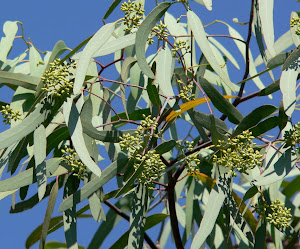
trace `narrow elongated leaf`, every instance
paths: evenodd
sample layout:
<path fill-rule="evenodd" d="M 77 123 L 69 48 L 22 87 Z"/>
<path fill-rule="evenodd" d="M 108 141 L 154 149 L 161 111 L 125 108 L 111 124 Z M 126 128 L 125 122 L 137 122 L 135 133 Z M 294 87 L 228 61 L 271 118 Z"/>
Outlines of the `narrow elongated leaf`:
<path fill-rule="evenodd" d="M 276 53 L 274 49 L 274 33 L 273 16 L 274 0 L 258 0 L 259 10 L 259 14 L 261 21 L 262 29 L 264 36 L 264 38 L 267 48 L 273 58 L 276 54 Z"/>
<path fill-rule="evenodd" d="M 138 184 L 133 195 L 132 203 L 132 207 L 130 215 L 130 230 L 128 240 L 128 249 L 142 249 L 143 245 L 144 235 L 144 228 L 146 220 L 146 216 L 148 211 L 148 207 L 150 203 L 150 198 L 149 198 L 147 186 L 143 184 Z"/>
<path fill-rule="evenodd" d="M 163 154 L 173 149 L 176 145 L 177 144 L 175 140 L 169 140 L 171 141 L 164 142 L 159 145 L 155 148 L 156 153 L 161 154 Z"/>
<path fill-rule="evenodd" d="M 104 211 L 102 206 L 101 201 L 96 192 L 89 197 L 88 197 L 90 209 L 93 217 L 96 222 L 100 222 L 101 220 L 106 221 L 106 219 Z"/>
<path fill-rule="evenodd" d="M 44 224 L 41 224 L 29 235 L 25 243 L 26 249 L 28 249 L 33 245 L 40 239 L 41 235 L 42 225 Z M 63 226 L 63 216 L 57 216 L 52 218 L 51 218 L 48 231 L 48 234 L 50 234 L 57 230 L 58 229 Z M 85 206 L 76 212 L 76 216 L 79 218 L 91 218 L 91 215 L 87 214 L 83 214 L 84 212 L 88 210 L 88 205 Z"/>
<path fill-rule="evenodd" d="M 271 163 L 269 167 L 259 176 L 252 181 L 251 183 L 256 186 L 263 186 L 271 184 L 276 182 L 282 179 L 286 176 L 287 176 L 294 166 L 297 160 L 297 156 L 296 156 L 293 151 L 292 153 L 291 148 L 285 151 L 280 157 L 277 161 L 276 163 Z"/>
<path fill-rule="evenodd" d="M 259 95 L 260 96 L 266 96 L 275 92 L 279 90 L 280 89 L 279 84 L 279 80 L 276 80 L 276 81 L 267 86 L 266 88 L 262 89 Z"/>
<path fill-rule="evenodd" d="M 119 37 L 116 39 L 110 42 L 111 41 L 107 41 L 99 50 L 94 53 L 92 57 L 94 58 L 103 56 L 111 54 L 116 52 L 127 47 L 131 46 L 135 44 L 136 34 L 134 33 L 135 34 L 130 34 L 123 36 Z M 79 59 L 82 53 L 83 52 L 80 52 L 78 53 L 71 58 L 75 60 L 78 59 Z"/>
<path fill-rule="evenodd" d="M 145 48 L 148 37 L 152 29 L 155 25 L 156 23 L 164 14 L 171 5 L 171 3 L 165 2 L 163 2 L 153 9 L 147 16 L 141 24 L 136 34 L 136 55 L 138 63 L 139 66 L 143 73 L 150 78 L 154 79 L 155 77 L 148 65 L 145 54 Z"/>
<path fill-rule="evenodd" d="M 169 49 L 167 45 L 164 49 L 161 49 L 158 53 L 156 60 L 156 76 L 155 83 L 157 83 L 159 87 L 159 88 L 166 96 L 173 97 L 175 94 L 172 87 L 172 83 L 171 82 L 174 69 L 175 62 L 170 49 Z M 171 105 L 175 103 L 175 100 L 171 100 Z"/>
<path fill-rule="evenodd" d="M 39 77 L 31 76 L 19 73 L 13 73 L 4 71 L 0 71 L 0 83 L 5 84 L 7 84 L 15 86 L 21 86 L 27 89 L 31 90 L 35 90 L 40 81 L 40 79 Z"/>
<path fill-rule="evenodd" d="M 136 58 L 131 57 L 127 57 L 124 61 L 122 65 L 121 74 L 121 79 L 126 83 L 128 78 L 128 74 L 130 69 L 133 64 L 137 61 Z"/>
<path fill-rule="evenodd" d="M 274 113 L 277 109 L 278 108 L 272 105 L 264 105 L 257 108 L 247 115 L 236 128 L 232 135 L 233 136 L 235 136 L 248 129 L 251 128 L 256 125 L 263 119 Z"/>
<path fill-rule="evenodd" d="M 227 140 L 227 136 L 219 132 L 217 128 L 216 129 L 216 125 L 215 123 L 216 117 L 212 114 L 209 115 L 210 119 L 210 125 L 209 130 L 211 133 L 212 140 L 213 144 L 217 145 L 221 139 L 221 141 L 225 141 Z"/>
<path fill-rule="evenodd" d="M 293 66 L 293 62 L 295 62 L 297 64 L 297 61 L 300 56 L 300 44 L 298 47 L 291 52 L 287 52 L 286 55 L 287 56 L 288 56 L 285 61 L 282 67 L 282 71 L 283 71 L 289 68 L 290 66 L 292 67 L 297 66 L 295 65 Z"/>
<path fill-rule="evenodd" d="M 188 19 L 188 24 L 192 31 L 196 41 L 202 52 L 211 66 L 229 88 L 234 92 L 233 84 L 228 77 L 219 64 L 214 56 L 209 43 L 202 23 L 198 16 L 192 11 L 188 11 L 187 13 Z"/>
<path fill-rule="evenodd" d="M 5 35 L 5 37 L 2 37 L 0 43 L 0 60 L 4 62 L 6 62 L 7 57 L 12 47 L 18 28 L 17 22 L 7 21 L 6 21 L 3 26 L 3 31 Z"/>
<path fill-rule="evenodd" d="M 236 124 L 240 123 L 243 118 L 242 114 L 240 113 L 238 109 L 237 109 L 220 94 L 218 90 L 213 87 L 206 79 L 202 78 L 198 80 L 201 86 L 216 108 L 221 112 L 228 116 L 229 121 L 230 121 L 235 124 Z"/>
<path fill-rule="evenodd" d="M 40 241 L 39 249 L 43 249 L 44 247 L 44 246 L 48 232 L 49 224 L 50 224 L 51 216 L 53 212 L 57 196 L 58 192 L 58 182 L 55 182 L 55 183 L 53 186 L 50 194 L 47 208 L 43 224 L 42 229 Z"/>
<path fill-rule="evenodd" d="M 273 117 L 268 118 L 259 123 L 254 127 L 249 130 L 251 131 L 253 136 L 256 137 L 267 132 L 271 130 L 279 125 L 279 120 L 277 116 L 273 116 Z"/>
<path fill-rule="evenodd" d="M 83 106 L 80 116 L 81 119 L 83 132 L 87 135 L 97 140 L 104 142 L 118 143 L 120 140 L 120 136 L 121 136 L 128 133 L 133 135 L 135 130 L 116 131 L 118 130 L 106 131 L 98 131 L 92 124 L 92 116 L 93 108 L 91 99 L 87 99 L 89 100 L 86 100 Z"/>
<path fill-rule="evenodd" d="M 222 208 L 224 200 L 225 200 L 227 194 L 227 190 L 225 190 L 229 187 L 221 183 L 222 179 L 219 178 L 210 193 L 207 205 L 206 206 L 208 207 L 205 212 L 199 228 L 193 239 L 191 247 L 191 249 L 199 249 L 206 240 L 207 238 L 211 233 L 214 227 L 221 208 Z"/>
<path fill-rule="evenodd" d="M 281 53 L 277 55 L 270 60 L 268 61 L 267 66 L 269 68 L 276 67 L 280 65 L 284 64 L 289 57 L 293 51 L 288 51 L 290 52 Z"/>
<path fill-rule="evenodd" d="M 73 203 L 77 204 L 79 203 L 88 197 L 111 179 L 119 172 L 124 168 L 127 163 L 128 159 L 126 155 L 123 153 L 119 153 L 118 158 L 118 159 L 105 169 L 103 171 L 100 177 L 96 177 L 91 180 L 90 182 L 85 185 L 79 190 L 62 202 L 62 203 L 59 208 L 60 212 L 72 207 Z"/>
<path fill-rule="evenodd" d="M 68 209 L 63 212 L 63 219 L 65 236 L 67 245 L 69 249 L 78 249 L 77 236 L 77 221 L 76 210 L 76 206 L 75 204 L 70 208 Z M 64 199 L 68 198 L 68 196 L 72 195 L 76 190 L 80 184 L 80 180 L 75 176 L 71 175 L 72 176 L 69 176 L 66 183 L 65 184 L 64 195 Z"/>
<path fill-rule="evenodd" d="M 155 85 L 151 83 L 148 83 L 147 87 L 147 91 L 149 98 L 150 99 L 152 104 L 157 107 L 160 108 L 160 101 L 158 91 Z"/>
<path fill-rule="evenodd" d="M 0 192 L 8 191 L 17 189 L 21 187 L 29 185 L 36 182 L 36 179 L 33 174 L 34 174 L 34 170 L 35 169 L 31 168 L 29 169 L 24 171 L 15 176 L 9 178 L 2 181 L 0 181 Z M 51 177 L 55 172 L 59 165 L 62 159 L 60 158 L 52 158 L 46 161 L 46 173 L 47 177 Z"/>
<path fill-rule="evenodd" d="M 79 113 L 77 108 L 72 98 L 68 98 L 64 104 L 63 105 L 63 111 L 66 123 L 68 127 L 71 138 L 72 141 L 75 149 L 78 155 L 82 161 L 95 175 L 99 176 L 101 175 L 101 171 L 97 164 L 94 162 L 90 156 L 85 143 L 83 136 L 83 132 L 82 125 Z"/>
<path fill-rule="evenodd" d="M 46 103 L 45 105 L 39 104 L 37 106 L 35 110 L 30 115 L 17 125 L 5 131 L 0 134 L 0 149 L 6 148 L 32 132 L 45 120 L 50 112 L 51 108 L 50 104 Z"/>
<path fill-rule="evenodd" d="M 291 117 L 296 105 L 296 84 L 298 73 L 297 69 L 298 65 L 294 65 L 296 66 L 291 67 L 286 70 L 282 72 L 280 80 L 280 89 L 282 93 L 283 97 L 283 104 L 284 110 L 287 116 Z"/>
<path fill-rule="evenodd" d="M 211 126 L 211 119 L 210 115 L 200 112 L 196 111 L 195 110 L 194 115 L 195 121 L 200 125 L 209 130 Z M 218 118 L 214 116 L 215 121 L 214 121 L 216 129 L 217 129 L 219 133 L 225 134 L 228 130 L 226 123 Z"/>
<path fill-rule="evenodd" d="M 115 23 L 109 23 L 100 28 L 95 34 L 89 41 L 83 51 L 78 62 L 73 90 L 74 94 L 78 94 L 79 93 L 85 78 L 90 62 L 91 59 L 95 52 L 99 50 L 111 36 L 113 32 L 115 27 Z"/>
<path fill-rule="evenodd" d="M 35 172 L 38 185 L 38 193 L 39 199 L 40 201 L 43 197 L 45 193 L 47 184 L 46 165 L 46 146 L 47 148 L 46 139 L 45 128 L 42 124 L 35 130 L 34 135 L 34 147 L 35 167 Z"/>
<path fill-rule="evenodd" d="M 193 178 L 190 183 L 187 190 L 186 201 L 186 218 L 185 216 L 186 222 L 186 228 L 185 226 L 186 232 L 186 239 L 187 241 L 189 237 L 192 229 L 194 218 L 194 201 L 195 183 L 195 179 Z"/>
<path fill-rule="evenodd" d="M 103 18 L 103 20 L 107 19 L 113 11 L 119 4 L 121 1 L 122 0 L 114 0 L 106 12 Z"/>

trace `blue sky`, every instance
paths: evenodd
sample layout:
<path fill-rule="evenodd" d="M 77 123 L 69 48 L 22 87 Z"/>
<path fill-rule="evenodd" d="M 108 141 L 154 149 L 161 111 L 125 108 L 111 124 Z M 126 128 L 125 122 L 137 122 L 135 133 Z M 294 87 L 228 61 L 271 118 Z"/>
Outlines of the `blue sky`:
<path fill-rule="evenodd" d="M 23 22 L 26 38 L 30 37 L 34 45 L 41 50 L 52 50 L 56 42 L 60 40 L 64 41 L 68 47 L 73 48 L 86 38 L 96 32 L 102 25 L 102 18 L 108 7 L 112 1 L 80 1 L 76 0 L 52 1 L 24 1 L 17 0 L 13 1 L 5 1 L 1 3 L 0 14 L 0 36 L 2 36 L 2 26 L 6 20 Z M 1 200 L 0 211 L 0 230 L 1 248 L 11 249 L 24 248 L 25 239 L 35 227 L 42 223 L 46 208 L 46 202 L 41 203 L 31 210 L 18 214 L 9 214 L 10 204 L 10 197 Z M 237 29 L 245 39 L 247 32 L 247 26 L 241 26 L 232 22 L 232 18 L 237 18 L 242 22 L 247 22 L 249 18 L 250 1 L 227 0 L 229 1 L 213 0 L 213 11 L 209 12 L 204 7 L 193 2 L 192 5 L 193 10 L 197 13 L 205 24 L 207 24 L 216 19 L 222 20 L 227 22 Z M 274 19 L 275 29 L 275 40 L 288 30 L 289 26 L 290 12 L 299 10 L 300 4 L 295 0 L 289 0 L 285 1 L 275 1 Z M 83 220 L 78 222 L 79 244 L 87 246 L 92 236 L 98 225 L 93 219 Z M 242 65 L 242 57 L 237 50 L 233 42 L 225 39 L 220 41 L 229 49 Z M 210 34 L 227 34 L 225 28 L 218 24 L 206 30 Z M 25 46 L 21 41 L 17 41 L 11 53 L 11 58 L 25 50 Z M 48 240 L 54 240 L 64 241 L 63 228 L 48 237 Z M 122 221 L 119 227 L 120 231 L 116 232 L 115 239 L 128 229 L 128 222 Z M 12 97 L 11 93 L 1 88 L 0 100 L 9 101 Z M 232 77 L 232 81 L 240 81 L 245 70 L 242 67 L 241 71 L 237 71 Z M 107 21 L 113 21 L 121 17 L 121 11 L 116 10 Z M 175 6 L 170 9 L 171 13 L 178 17 L 178 13 L 183 14 L 182 10 Z M 258 50 L 254 38 L 250 46 L 253 48 L 254 58 L 258 55 Z M 251 109 L 263 103 L 265 100 L 261 98 L 251 103 Z M 276 94 L 271 103 L 277 106 L 282 96 Z M 101 248 L 106 248 L 111 244 L 113 237 L 112 235 Z M 250 107 L 246 105 L 241 105 L 242 113 L 247 113 Z M 155 1 L 146 0 L 146 4 L 153 6 Z M 6 127 L 1 122 L 0 127 L 0 131 L 6 130 Z M 246 90 L 254 88 L 247 85 Z M 56 209 L 53 215 L 58 215 Z M 58 201 L 61 202 L 61 195 Z M 279 78 L 278 73 L 275 78 Z M 269 80 L 265 84 L 271 83 Z M 30 191 L 32 195 L 35 191 Z"/>

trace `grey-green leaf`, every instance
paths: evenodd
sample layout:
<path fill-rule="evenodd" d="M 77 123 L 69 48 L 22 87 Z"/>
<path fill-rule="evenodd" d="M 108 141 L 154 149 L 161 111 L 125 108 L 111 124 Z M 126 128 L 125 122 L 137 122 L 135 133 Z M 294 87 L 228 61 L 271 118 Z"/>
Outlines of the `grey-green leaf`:
<path fill-rule="evenodd" d="M 223 204 L 224 201 L 227 194 L 226 192 L 228 186 L 221 183 L 223 179 L 219 178 L 216 183 L 214 187 L 211 191 L 209 197 L 208 202 L 206 206 L 207 207 L 203 217 L 199 228 L 193 239 L 191 247 L 191 249 L 199 249 L 206 240 L 207 238 L 211 233 L 214 227 L 221 208 L 222 208 Z"/>
<path fill-rule="evenodd" d="M 240 123 L 243 118 L 243 117 L 239 110 L 235 108 L 232 104 L 221 95 L 218 90 L 213 87 L 206 79 L 200 77 L 199 82 L 200 84 L 203 89 L 214 105 L 218 110 L 228 116 L 229 121 L 230 121 L 235 124 L 236 124 Z"/>
<path fill-rule="evenodd" d="M 147 186 L 143 184 L 140 184 L 136 186 L 132 201 L 132 207 L 130 217 L 130 229 L 128 241 L 128 249 L 142 249 L 143 247 L 144 233 L 144 229 L 148 207 L 150 203 L 150 199 L 148 195 L 148 190 Z"/>
<path fill-rule="evenodd" d="M 209 130 L 211 126 L 211 119 L 210 115 L 200 112 L 196 111 L 193 114 L 196 122 L 200 125 Z M 226 123 L 218 118 L 214 116 L 215 122 L 214 120 L 215 126 L 218 131 L 219 132 L 223 134 L 227 133 L 228 129 Z"/>
<path fill-rule="evenodd" d="M 233 84 L 230 80 L 217 61 L 213 54 L 214 54 L 211 48 L 208 40 L 202 23 L 198 16 L 192 11 L 188 11 L 187 13 L 188 19 L 188 24 L 193 32 L 194 37 L 202 52 L 211 66 L 229 88 L 234 92 L 234 87 L 232 86 Z"/>
<path fill-rule="evenodd" d="M 4 62 L 6 62 L 7 57 L 12 47 L 18 28 L 17 22 L 8 21 L 4 23 L 3 27 L 3 31 L 5 35 L 5 37 L 2 37 L 0 43 L 0 60 Z"/>
<path fill-rule="evenodd" d="M 155 25 L 156 23 L 163 15 L 171 5 L 171 3 L 165 2 L 163 2 L 153 9 L 141 24 L 136 34 L 136 55 L 138 64 L 144 74 L 150 78 L 154 79 L 155 77 L 148 65 L 145 54 L 145 48 L 148 37 L 152 29 Z"/>
<path fill-rule="evenodd" d="M 96 177 L 94 178 L 88 183 L 79 190 L 65 200 L 63 202 L 60 206 L 59 209 L 60 212 L 72 207 L 73 203 L 77 204 L 84 200 L 84 199 L 88 197 L 106 183 L 118 173 L 116 172 L 120 172 L 122 168 L 126 165 L 128 160 L 127 156 L 123 153 L 119 153 L 118 158 L 118 159 L 105 169 L 103 171 L 100 177 Z"/>
<path fill-rule="evenodd" d="M 53 212 L 57 196 L 58 192 L 58 182 L 56 181 L 51 190 L 51 192 L 50 194 L 47 208 L 43 224 L 42 229 L 40 242 L 39 249 L 43 249 L 44 247 L 44 246 L 48 232 L 49 224 L 50 224 L 51 216 Z"/>
<path fill-rule="evenodd" d="M 99 176 L 101 175 L 101 171 L 97 164 L 93 161 L 87 149 L 83 136 L 83 130 L 81 120 L 78 109 L 77 108 L 73 100 L 73 98 L 68 98 L 64 104 L 63 105 L 63 111 L 66 123 L 68 127 L 71 138 L 72 141 L 75 149 L 78 155 L 82 161 L 95 175 Z"/>
<path fill-rule="evenodd" d="M 45 127 L 41 124 L 34 132 L 34 147 L 35 167 L 35 172 L 37 180 L 38 188 L 38 194 L 39 200 L 42 200 L 44 196 L 46 189 L 47 184 L 46 165 L 46 151 L 47 143 L 46 138 Z"/>
<path fill-rule="evenodd" d="M 13 73 L 4 71 L 0 71 L 0 83 L 5 84 L 7 84 L 15 86 L 21 86 L 27 89 L 31 90 L 35 90 L 40 81 L 40 79 L 39 77 L 31 76 L 19 73 Z"/>
<path fill-rule="evenodd" d="M 73 90 L 74 94 L 78 94 L 79 93 L 82 86 L 91 60 L 95 52 L 99 50 L 106 42 L 109 39 L 113 32 L 115 27 L 115 23 L 108 23 L 99 29 L 95 34 L 89 41 L 86 46 L 83 50 L 77 65 L 76 75 Z"/>

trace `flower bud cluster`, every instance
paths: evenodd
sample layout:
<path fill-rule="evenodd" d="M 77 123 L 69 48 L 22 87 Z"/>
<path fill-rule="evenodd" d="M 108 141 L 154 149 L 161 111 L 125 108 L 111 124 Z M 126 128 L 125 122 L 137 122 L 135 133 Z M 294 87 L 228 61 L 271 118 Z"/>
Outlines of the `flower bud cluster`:
<path fill-rule="evenodd" d="M 3 122 L 6 124 L 10 124 L 12 119 L 13 120 L 15 121 L 21 119 L 21 115 L 20 111 L 17 110 L 15 111 L 10 108 L 10 105 L 5 105 L 7 106 L 2 106 L 1 114 L 3 115 L 3 120 L 4 118 Z"/>
<path fill-rule="evenodd" d="M 249 130 L 243 132 L 243 133 L 234 138 L 228 138 L 228 141 L 223 141 L 219 140 L 217 146 L 215 147 L 219 150 L 218 153 L 213 156 L 213 161 L 220 165 L 221 165 L 230 169 L 230 173 L 234 176 L 236 176 L 235 169 L 241 173 L 248 174 L 246 170 L 252 169 L 256 166 L 261 166 L 262 162 L 263 155 L 262 155 L 256 150 L 254 148 L 256 144 L 251 141 L 255 138 Z"/>
<path fill-rule="evenodd" d="M 195 94 L 192 93 L 194 87 L 192 83 L 192 82 L 187 85 L 183 85 L 182 89 L 179 94 L 183 100 L 190 101 L 195 99 Z M 180 84 L 185 84 L 182 81 L 178 80 L 177 79 L 177 83 Z"/>
<path fill-rule="evenodd" d="M 150 46 L 151 45 L 154 43 L 153 37 L 157 36 L 158 38 L 158 40 L 163 40 L 168 38 L 168 31 L 166 23 L 165 25 L 160 19 L 160 23 L 158 24 L 153 28 L 151 33 L 148 38 L 147 42 Z"/>
<path fill-rule="evenodd" d="M 137 170 L 143 162 L 144 169 L 138 178 L 138 182 L 144 184 L 150 184 L 152 180 L 156 180 L 160 177 L 162 172 L 165 168 L 165 166 L 161 159 L 159 154 L 154 151 L 156 150 L 148 151 L 145 149 L 152 135 L 157 138 L 161 136 L 160 132 L 156 132 L 158 124 L 155 122 L 156 118 L 151 118 L 151 116 L 144 116 L 145 120 L 142 120 L 140 125 L 138 127 L 137 131 L 135 131 L 135 135 L 125 134 L 119 138 L 121 139 L 120 144 L 122 151 L 127 152 L 129 159 L 134 161 L 134 169 Z"/>
<path fill-rule="evenodd" d="M 178 57 L 178 54 L 176 54 L 180 51 L 182 56 L 183 56 L 188 53 L 191 53 L 190 48 L 190 46 L 188 46 L 186 41 L 180 40 L 175 40 L 175 42 L 172 49 L 171 50 L 173 53 L 173 57 Z"/>
<path fill-rule="evenodd" d="M 270 212 L 269 212 L 267 217 L 266 218 L 269 222 L 275 226 L 280 229 L 283 229 L 289 226 L 289 223 L 288 223 L 291 219 L 292 215 L 290 213 L 291 208 L 287 209 L 285 206 L 285 204 L 280 202 L 280 200 L 276 199 L 278 200 L 273 201 L 269 207 L 270 208 Z"/>
<path fill-rule="evenodd" d="M 50 66 L 49 70 L 45 71 L 44 75 L 40 78 L 43 80 L 44 86 L 42 89 L 44 91 L 49 95 L 54 96 L 70 95 L 72 91 L 73 87 L 73 82 L 69 80 L 72 75 L 74 75 L 70 72 L 71 66 L 74 70 L 76 67 L 76 62 L 72 61 L 71 63 L 67 63 L 61 64 L 61 60 L 59 59 L 55 59 L 51 64 L 50 62 Z"/>
<path fill-rule="evenodd" d="M 286 145 L 289 146 L 295 147 L 296 143 L 299 144 L 300 144 L 300 122 L 298 122 L 298 123 L 294 125 L 293 129 L 289 130 L 290 131 L 285 131 L 284 137 L 286 141 Z"/>
<path fill-rule="evenodd" d="M 194 153 L 187 156 L 185 156 L 185 153 L 190 152 L 192 152 L 194 147 L 194 141 L 186 141 L 185 140 L 184 145 L 179 145 L 183 153 L 182 153 L 181 157 L 183 160 L 185 162 L 187 171 L 191 174 L 198 170 L 198 166 L 200 163 L 201 162 L 199 158 L 198 157 L 198 153 Z"/>
<path fill-rule="evenodd" d="M 137 3 L 134 1 L 128 0 L 128 2 L 126 2 L 122 3 L 121 7 L 121 11 L 125 11 L 125 15 L 123 19 L 123 22 L 126 26 L 127 27 L 123 30 L 126 31 L 130 31 L 132 34 L 140 24 L 143 18 L 144 12 L 145 11 L 141 3 Z"/>
<path fill-rule="evenodd" d="M 63 154 L 63 159 L 71 168 L 71 172 L 72 172 L 74 176 L 76 176 L 81 180 L 83 180 L 87 175 L 87 169 L 86 167 L 78 157 L 76 152 L 75 149 L 73 149 L 67 146 L 65 146 L 65 148 L 61 150 Z"/>
<path fill-rule="evenodd" d="M 295 27 L 296 25 L 297 29 L 295 30 L 295 34 L 300 35 L 300 18 L 298 17 L 293 17 L 290 22 L 290 27 Z"/>

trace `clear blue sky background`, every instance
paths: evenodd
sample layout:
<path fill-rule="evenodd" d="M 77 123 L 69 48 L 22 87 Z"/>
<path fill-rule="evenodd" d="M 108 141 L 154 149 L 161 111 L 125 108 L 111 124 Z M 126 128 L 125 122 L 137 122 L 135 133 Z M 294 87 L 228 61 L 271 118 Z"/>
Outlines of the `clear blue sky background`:
<path fill-rule="evenodd" d="M 30 37 L 36 47 L 43 51 L 52 49 L 58 40 L 63 40 L 69 48 L 73 48 L 86 38 L 98 30 L 102 25 L 102 17 L 112 1 L 103 0 L 101 1 L 80 1 L 76 0 L 52 1 L 27 1 L 15 0 L 13 1 L 2 1 L 0 9 L 0 36 L 3 36 L 2 27 L 5 21 L 20 21 L 24 24 L 26 38 Z M 18 214 L 9 214 L 10 204 L 10 197 L 1 200 L 0 209 L 0 234 L 1 248 L 10 249 L 14 249 L 25 248 L 24 244 L 27 237 L 35 227 L 42 223 L 46 208 L 46 202 L 41 203 L 31 210 Z M 250 1 L 230 0 L 225 1 L 221 0 L 213 0 L 213 11 L 209 12 L 202 6 L 193 2 L 191 7 L 200 17 L 205 25 L 216 19 L 226 21 L 234 27 L 246 38 L 247 30 L 247 26 L 241 26 L 232 22 L 232 18 L 236 17 L 242 22 L 247 22 L 249 18 Z M 290 12 L 299 10 L 300 4 L 295 0 L 287 0 L 285 1 L 275 1 L 274 19 L 275 29 L 275 38 L 277 39 L 289 29 Z M 79 244 L 87 246 L 99 224 L 92 219 L 78 221 Z M 115 239 L 128 229 L 128 223 L 124 221 L 118 225 L 118 231 L 114 231 L 115 235 L 107 239 L 101 248 L 108 248 Z M 232 41 L 224 39 L 220 41 L 231 51 L 241 65 L 243 65 L 242 57 Z M 25 50 L 25 46 L 19 40 L 15 45 L 9 58 L 11 59 Z M 227 34 L 227 30 L 220 24 L 217 24 L 207 30 L 211 34 Z M 48 240 L 55 240 L 64 241 L 64 237 L 63 228 L 48 236 Z M 0 100 L 7 101 L 11 100 L 12 94 L 8 91 L 1 87 Z M 230 75 L 232 80 L 236 82 L 240 81 L 244 72 L 243 66 L 240 71 Z M 118 8 L 109 19 L 112 21 L 121 17 L 121 12 Z M 171 8 L 170 12 L 174 14 L 176 18 L 183 12 L 178 10 L 178 5 Z M 251 102 L 251 109 L 265 102 L 262 98 Z M 254 38 L 250 46 L 253 48 L 254 58 L 259 54 Z M 278 106 L 281 97 L 278 93 L 270 103 Z M 240 105 L 244 114 L 249 112 L 249 104 Z M 149 4 L 153 7 L 155 0 L 145 0 L 149 10 Z M 245 91 L 256 89 L 248 85 L 253 83 L 249 82 Z M 0 125 L 0 131 L 7 129 L 2 122 Z M 266 85 L 272 82 L 267 77 Z M 32 188 L 28 196 L 34 193 Z M 62 198 L 60 194 L 58 202 L 60 203 Z M 232 66 L 228 65 L 230 70 L 234 70 Z M 53 215 L 57 215 L 57 207 Z M 36 244 L 34 248 L 39 248 Z M 278 78 L 279 74 L 275 76 Z"/>

